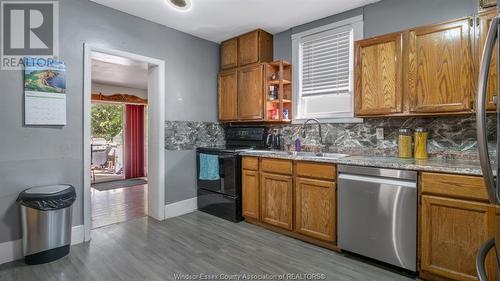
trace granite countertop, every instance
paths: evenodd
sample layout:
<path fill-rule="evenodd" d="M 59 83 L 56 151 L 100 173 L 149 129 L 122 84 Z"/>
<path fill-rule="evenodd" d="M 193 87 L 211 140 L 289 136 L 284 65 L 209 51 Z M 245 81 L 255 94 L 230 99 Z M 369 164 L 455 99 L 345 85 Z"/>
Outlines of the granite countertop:
<path fill-rule="evenodd" d="M 270 151 L 246 150 L 240 152 L 241 155 L 246 156 L 256 156 L 260 157 L 284 159 L 321 162 L 350 165 L 383 168 L 435 172 L 456 174 L 482 176 L 482 173 L 479 161 L 467 160 L 457 160 L 435 159 L 422 160 L 408 159 L 404 159 L 393 157 L 350 156 L 337 159 L 307 155 L 308 156 L 301 155 L 287 154 L 286 152 L 278 151 L 274 152 Z"/>

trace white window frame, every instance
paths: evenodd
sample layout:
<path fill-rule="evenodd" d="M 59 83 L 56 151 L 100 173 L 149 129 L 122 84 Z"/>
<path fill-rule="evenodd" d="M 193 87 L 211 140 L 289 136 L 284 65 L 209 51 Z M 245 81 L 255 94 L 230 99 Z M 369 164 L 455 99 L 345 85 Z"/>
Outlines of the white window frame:
<path fill-rule="evenodd" d="M 358 123 L 363 122 L 363 119 L 358 118 L 354 118 L 354 42 L 363 39 L 363 15 L 354 17 L 312 29 L 298 33 L 292 35 L 292 55 L 293 75 L 293 81 L 292 83 L 293 89 L 292 93 L 294 106 L 293 123 L 302 123 L 311 118 L 316 118 L 323 123 Z M 317 115 L 303 116 L 299 115 L 302 104 L 301 92 L 302 86 L 302 50 L 301 48 L 305 38 L 320 33 L 335 33 L 346 29 L 347 28 L 351 28 L 353 33 L 353 41 L 351 45 L 350 56 L 350 83 L 352 102 L 352 107 L 349 112 L 334 113 L 327 115 Z"/>

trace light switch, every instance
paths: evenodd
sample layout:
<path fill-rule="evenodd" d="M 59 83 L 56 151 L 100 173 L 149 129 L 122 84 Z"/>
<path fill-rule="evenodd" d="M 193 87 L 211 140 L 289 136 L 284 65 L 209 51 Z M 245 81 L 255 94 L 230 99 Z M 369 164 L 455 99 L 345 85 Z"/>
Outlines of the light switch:
<path fill-rule="evenodd" d="M 376 128 L 376 139 L 379 140 L 384 140 L 384 128 Z"/>

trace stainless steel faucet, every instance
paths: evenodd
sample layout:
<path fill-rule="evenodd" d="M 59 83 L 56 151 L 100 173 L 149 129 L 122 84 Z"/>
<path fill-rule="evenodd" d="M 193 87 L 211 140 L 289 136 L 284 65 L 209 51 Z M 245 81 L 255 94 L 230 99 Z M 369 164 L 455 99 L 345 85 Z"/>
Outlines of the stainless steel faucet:
<path fill-rule="evenodd" d="M 323 145 L 322 132 L 322 127 L 320 121 L 317 119 L 314 118 L 306 120 L 301 129 L 302 131 L 302 137 L 305 138 L 306 136 L 305 126 L 311 121 L 316 122 L 318 124 L 319 138 L 320 145 Z"/>

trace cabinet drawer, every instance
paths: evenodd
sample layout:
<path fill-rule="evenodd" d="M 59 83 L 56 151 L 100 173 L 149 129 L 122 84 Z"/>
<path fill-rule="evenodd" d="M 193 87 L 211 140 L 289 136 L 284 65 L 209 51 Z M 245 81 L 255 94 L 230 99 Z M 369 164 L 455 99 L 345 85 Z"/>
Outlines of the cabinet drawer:
<path fill-rule="evenodd" d="M 329 164 L 310 162 L 297 162 L 296 167 L 296 175 L 300 177 L 314 178 L 318 179 L 322 179 L 332 181 L 336 180 L 336 166 L 333 164 Z"/>
<path fill-rule="evenodd" d="M 291 175 L 292 173 L 292 164 L 291 160 L 271 159 L 269 159 L 263 158 L 261 162 L 261 167 L 262 171 L 280 174 L 284 174 Z"/>
<path fill-rule="evenodd" d="M 447 196 L 488 202 L 487 188 L 482 177 L 468 176 L 444 174 L 432 173 L 422 173 L 421 178 L 421 182 L 422 192 L 426 194 L 430 194 Z"/>
<path fill-rule="evenodd" d="M 242 162 L 242 168 L 248 170 L 252 170 L 257 171 L 258 169 L 258 158 L 256 157 L 251 157 L 245 156 L 247 157 L 243 157 Z"/>

